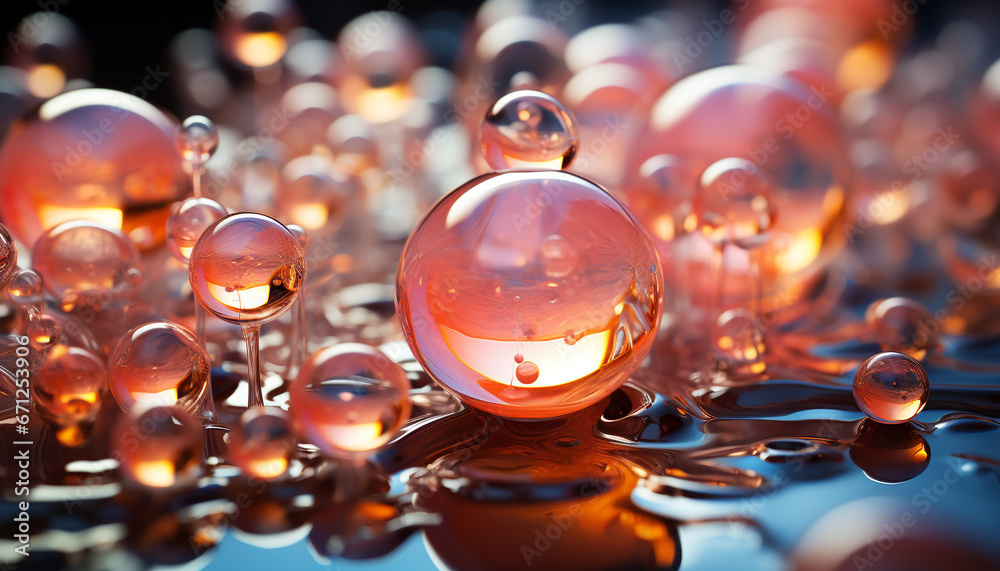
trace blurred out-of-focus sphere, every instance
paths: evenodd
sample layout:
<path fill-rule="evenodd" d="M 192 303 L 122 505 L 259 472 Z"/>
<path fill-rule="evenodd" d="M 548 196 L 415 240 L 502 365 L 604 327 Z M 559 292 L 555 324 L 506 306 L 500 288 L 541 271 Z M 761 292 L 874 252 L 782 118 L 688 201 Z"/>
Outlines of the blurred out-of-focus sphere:
<path fill-rule="evenodd" d="M 702 174 L 695 197 L 694 208 L 703 234 L 713 243 L 720 244 L 731 242 L 741 247 L 749 248 L 763 244 L 776 215 L 771 180 L 753 163 L 741 158 L 726 158 L 712 164 Z"/>
<path fill-rule="evenodd" d="M 216 221 L 204 232 L 191 253 L 189 265 L 189 278 L 197 298 L 206 309 L 218 318 L 231 323 L 247 325 L 264 323 L 280 316 L 291 306 L 305 279 L 305 259 L 304 250 L 295 237 L 284 225 L 270 217 L 258 213 L 243 212 L 231 214 Z"/>
<path fill-rule="evenodd" d="M 122 409 L 128 411 L 138 402 L 147 400 L 158 405 L 176 405 L 195 415 L 204 399 L 212 397 L 207 392 L 211 367 L 210 358 L 193 333 L 178 325 L 168 322 L 152 322 L 135 328 L 124 335 L 109 356 L 107 370 L 107 377 L 111 392 Z"/>
<path fill-rule="evenodd" d="M 49 352 L 32 378 L 31 389 L 35 406 L 41 415 L 49 421 L 57 425 L 68 425 L 95 419 L 100 410 L 102 393 L 105 387 L 104 380 L 105 366 L 103 361 L 93 353 L 82 348 L 56 344 Z"/>
<path fill-rule="evenodd" d="M 288 0 L 231 0 L 223 4 L 219 2 L 220 25 L 218 29 L 219 43 L 224 55 L 235 63 L 252 69 L 267 68 L 279 62 L 289 48 L 287 34 L 298 24 L 299 16 L 296 5 Z"/>
<path fill-rule="evenodd" d="M 409 382 L 403 369 L 378 350 L 369 346 L 355 343 L 343 343 L 315 352 L 301 369 L 290 390 L 290 407 L 298 432 L 309 442 L 317 446 L 327 455 L 338 458 L 355 458 L 365 456 L 388 442 L 408 418 L 410 407 L 408 398 Z"/>
<path fill-rule="evenodd" d="M 122 436 L 113 439 L 115 457 L 120 463 L 121 471 L 130 480 L 148 488 L 173 488 L 189 485 L 196 481 L 201 472 L 203 437 L 200 424 L 191 414 L 177 406 L 144 405 L 134 408 L 120 419 L 114 433 Z"/>
<path fill-rule="evenodd" d="M 935 332 L 940 328 L 927 308 L 918 302 L 904 297 L 894 297 L 875 301 L 866 309 L 865 319 L 866 323 L 873 333 L 881 351 L 893 351 L 903 353 L 917 360 L 923 360 L 929 349 L 935 343 Z"/>
<path fill-rule="evenodd" d="M 234 463 L 242 469 L 247 476 L 263 480 L 273 480 L 285 474 L 296 449 L 296 437 L 290 416 L 284 411 L 275 407 L 251 407 L 242 414 L 237 425 L 230 434 L 229 451 Z"/>
<path fill-rule="evenodd" d="M 884 352 L 868 358 L 860 367 L 854 377 L 853 390 L 855 400 L 862 412 L 878 422 L 889 424 L 896 424 L 908 421 L 923 409 L 927 402 L 929 391 L 929 381 L 925 371 L 918 361 L 902 353 Z"/>
<path fill-rule="evenodd" d="M 831 94 L 817 88 L 809 88 L 777 72 L 751 66 L 729 65 L 698 72 L 676 83 L 664 93 L 652 110 L 648 132 L 637 140 L 633 159 L 636 169 L 647 157 L 659 154 L 672 154 L 688 161 L 696 173 L 717 161 L 731 157 L 744 159 L 754 164 L 773 181 L 774 208 L 780 214 L 771 226 L 769 244 L 761 249 L 761 268 L 766 292 L 793 291 L 793 286 L 814 275 L 832 256 L 843 241 L 844 230 L 836 221 L 844 208 L 848 172 Z"/>
<path fill-rule="evenodd" d="M 0 219 L 20 241 L 31 247 L 43 232 L 63 222 L 80 219 L 97 221 L 123 231 L 144 251 L 162 243 L 170 206 L 183 195 L 188 186 L 174 147 L 175 122 L 152 105 L 133 95 L 105 89 L 82 89 L 62 94 L 44 103 L 33 117 L 25 121 L 20 129 L 14 129 L 0 150 Z"/>
<path fill-rule="evenodd" d="M 130 239 L 118 229 L 96 221 L 78 220 L 62 223 L 43 234 L 36 243 L 32 255 L 33 266 L 43 278 L 46 289 L 62 302 L 63 307 L 68 310 L 78 306 L 100 307 L 137 285 L 142 278 L 138 268 L 139 254 Z"/>
<path fill-rule="evenodd" d="M 517 418 L 549 418 L 579 410 L 605 397 L 625 381 L 649 351 L 661 316 L 663 286 L 658 257 L 649 239 L 629 212 L 602 188 L 578 176 L 559 171 L 510 171 L 479 176 L 445 196 L 425 217 L 407 241 L 397 274 L 397 311 L 412 352 L 432 377 L 469 405 L 502 416 Z"/>
<path fill-rule="evenodd" d="M 166 242 L 174 258 L 183 263 L 187 264 L 195 244 L 204 231 L 217 220 L 228 214 L 227 209 L 215 201 L 207 198 L 188 198 L 176 204 L 173 209 L 166 228 L 167 234 Z"/>
<path fill-rule="evenodd" d="M 514 168 L 540 168 L 565 169 L 572 162 L 578 147 L 576 122 L 572 115 L 560 101 L 540 91 L 522 90 L 512 92 L 500 98 L 488 111 L 483 121 L 480 132 L 482 151 L 492 169 L 499 170 Z"/>

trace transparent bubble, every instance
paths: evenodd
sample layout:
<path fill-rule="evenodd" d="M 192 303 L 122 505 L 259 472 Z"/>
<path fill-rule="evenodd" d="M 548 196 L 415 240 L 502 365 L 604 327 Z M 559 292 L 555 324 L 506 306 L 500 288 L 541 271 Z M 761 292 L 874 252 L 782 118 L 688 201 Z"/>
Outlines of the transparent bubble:
<path fill-rule="evenodd" d="M 172 254 L 178 261 L 187 264 L 195 244 L 204 231 L 217 220 L 227 215 L 228 211 L 220 204 L 213 200 L 205 198 L 189 198 L 176 204 L 167 223 L 166 229 L 167 235 L 166 242 Z"/>
<path fill-rule="evenodd" d="M 935 332 L 941 328 L 927 308 L 912 299 L 901 297 L 894 297 L 876 301 L 869 306 L 865 315 L 866 323 L 873 333 L 876 341 L 882 351 L 893 351 L 902 353 L 921 361 L 935 341 Z"/>
<path fill-rule="evenodd" d="M 870 357 L 861 365 L 854 378 L 853 389 L 855 400 L 862 412 L 878 422 L 889 424 L 896 424 L 908 421 L 923 409 L 928 400 L 929 386 L 928 378 L 923 368 L 918 361 L 904 354 L 892 352 L 883 352 Z"/>
<path fill-rule="evenodd" d="M 178 152 L 184 160 L 195 166 L 200 166 L 209 160 L 214 153 L 219 143 L 219 133 L 213 122 L 206 117 L 199 115 L 188 117 L 178 128 L 175 137 L 175 145 Z"/>
<path fill-rule="evenodd" d="M 283 225 L 272 218 L 257 213 L 234 213 L 219 219 L 206 230 L 193 249 L 189 265 L 189 278 L 198 300 L 211 313 L 222 320 L 237 324 L 260 324 L 277 318 L 291 306 L 305 278 L 305 264 L 304 251 L 295 236 Z"/>
<path fill-rule="evenodd" d="M 546 418 L 574 412 L 607 396 L 626 379 L 651 348 L 662 310 L 662 280 L 658 259 L 649 239 L 631 215 L 602 188 L 573 174 L 557 171 L 512 171 L 482 175 L 450 193 L 425 217 L 406 244 L 397 275 L 397 311 L 410 347 L 431 376 L 470 405 L 505 417 Z"/>
<path fill-rule="evenodd" d="M 229 452 L 235 464 L 241 468 L 247 476 L 264 480 L 272 480 L 280 477 L 286 473 L 296 448 L 296 438 L 291 419 L 287 413 L 280 409 L 272 407 L 254 407 L 244 412 L 241 416 L 238 424 L 230 434 Z"/>
<path fill-rule="evenodd" d="M 308 155 L 290 161 L 284 168 L 282 189 L 277 198 L 277 206 L 283 218 L 310 231 L 326 227 L 337 228 L 347 212 L 349 200 L 359 190 L 353 179 L 338 171 L 329 157 L 318 155 Z"/>
<path fill-rule="evenodd" d="M 564 169 L 572 162 L 578 147 L 577 125 L 572 115 L 561 102 L 546 93 L 531 90 L 513 91 L 500 98 L 488 111 L 481 126 L 480 135 L 483 153 L 491 168 L 498 170 L 518 167 Z"/>
<path fill-rule="evenodd" d="M 376 349 L 362 344 L 346 343 L 323 349 L 313 354 L 300 371 L 290 391 L 290 408 L 299 433 L 329 456 L 344 458 L 361 457 L 387 443 L 396 433 L 408 417 L 410 406 L 408 398 L 409 382 L 402 368 Z"/>
<path fill-rule="evenodd" d="M 165 224 L 171 205 L 182 197 L 189 183 L 183 172 L 174 147 L 175 122 L 146 101 L 125 93 L 101 89 L 82 89 L 64 93 L 43 104 L 21 130 L 11 133 L 0 150 L 0 219 L 21 242 L 31 247 L 45 230 L 70 220 L 94 220 L 123 231 L 143 250 L 163 243 Z"/>
<path fill-rule="evenodd" d="M 17 248 L 12 236 L 4 226 L 0 224 L 0 287 L 6 287 L 17 271 Z"/>
<path fill-rule="evenodd" d="M 108 358 L 107 377 L 111 392 L 122 409 L 128 411 L 141 401 L 146 401 L 163 406 L 176 405 L 193 414 L 197 412 L 205 398 L 211 398 L 207 393 L 211 367 L 209 356 L 192 333 L 181 326 L 168 322 L 152 322 L 133 328 L 121 338 Z"/>
<path fill-rule="evenodd" d="M 726 158 L 710 165 L 701 176 L 694 203 L 695 212 L 702 233 L 713 243 L 720 244 L 730 242 L 745 248 L 761 245 L 767 238 L 767 232 L 774 220 L 776 213 L 771 183 L 763 172 L 753 162 L 737 158 Z"/>
<path fill-rule="evenodd" d="M 44 286 L 42 277 L 35 270 L 21 270 L 14 275 L 7 287 L 7 291 L 10 298 L 14 303 L 22 306 L 33 307 L 40 307 L 44 300 Z"/>
<path fill-rule="evenodd" d="M 56 319 L 49 315 L 36 311 L 32 311 L 29 316 L 29 322 L 26 332 L 32 346 L 36 351 L 44 351 L 58 343 L 62 337 L 62 327 Z"/>
<path fill-rule="evenodd" d="M 203 440 L 200 424 L 191 414 L 176 406 L 151 406 L 142 405 L 134 408 L 117 423 L 115 433 L 132 437 L 112 439 L 123 474 L 132 481 L 149 488 L 172 488 L 186 486 L 194 483 L 200 475 Z"/>
<path fill-rule="evenodd" d="M 764 371 L 766 365 L 763 361 L 764 343 L 758 327 L 754 323 L 753 314 L 743 309 L 733 309 L 725 312 L 719 316 L 715 334 L 714 351 L 719 370 L 741 373 L 760 373 Z"/>
<path fill-rule="evenodd" d="M 234 62 L 252 69 L 269 67 L 279 62 L 285 54 L 288 48 L 287 34 L 298 24 L 299 16 L 296 5 L 288 0 L 231 0 L 218 8 L 225 17 L 220 18 L 219 43 L 224 54 Z"/>
<path fill-rule="evenodd" d="M 65 311 L 77 306 L 99 307 L 108 303 L 113 297 L 133 288 L 138 278 L 136 273 L 139 256 L 134 244 L 120 230 L 94 221 L 81 220 L 62 223 L 43 234 L 36 243 L 32 257 L 33 266 L 43 278 L 46 289 L 62 302 Z"/>
<path fill-rule="evenodd" d="M 42 363 L 32 377 L 31 388 L 35 406 L 44 419 L 57 426 L 72 426 L 80 423 L 93 421 L 100 411 L 105 385 L 104 381 L 105 367 L 104 362 L 95 354 L 82 348 L 59 344 L 52 347 Z"/>

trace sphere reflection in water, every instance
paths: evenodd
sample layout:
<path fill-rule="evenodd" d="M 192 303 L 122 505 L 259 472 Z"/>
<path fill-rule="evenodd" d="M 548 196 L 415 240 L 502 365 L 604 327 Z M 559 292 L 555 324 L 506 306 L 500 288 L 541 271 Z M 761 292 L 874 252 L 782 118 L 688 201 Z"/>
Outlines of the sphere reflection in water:
<path fill-rule="evenodd" d="M 244 412 L 241 416 L 238 424 L 230 434 L 230 453 L 234 463 L 242 469 L 246 475 L 263 480 L 273 480 L 283 475 L 287 470 L 295 449 L 296 441 L 290 417 L 283 410 L 272 407 L 254 407 Z"/>
<path fill-rule="evenodd" d="M 931 333 L 932 328 L 937 328 L 932 315 L 923 305 L 909 298 L 895 297 L 877 301 L 868 306 L 864 320 L 875 336 L 875 340 L 883 351 L 897 351 L 918 360 L 922 360 L 934 342 L 934 337 Z"/>
<path fill-rule="evenodd" d="M 102 89 L 82 89 L 65 93 L 46 102 L 21 130 L 11 133 L 0 151 L 0 218 L 24 244 L 31 246 L 44 231 L 69 220 L 93 220 L 123 231 L 143 250 L 163 242 L 163 229 L 172 203 L 181 198 L 186 187 L 184 175 L 174 147 L 175 122 L 146 101 L 125 93 Z"/>
<path fill-rule="evenodd" d="M 113 440 L 123 474 L 136 483 L 153 488 L 169 488 L 186 485 L 195 481 L 200 474 L 200 468 L 203 440 L 201 429 L 197 420 L 186 411 L 176 406 L 143 405 L 132 408 L 119 422 L 114 433 L 122 436 Z"/>
<path fill-rule="evenodd" d="M 98 307 L 110 301 L 116 296 L 130 289 L 140 281 L 141 275 L 137 267 L 139 256 L 134 245 L 121 231 L 98 222 L 81 220 L 65 222 L 51 229 L 41 236 L 35 245 L 32 256 L 33 266 L 44 279 L 45 286 L 62 304 L 66 311 L 80 305 Z"/>
<path fill-rule="evenodd" d="M 927 402 L 929 391 L 929 382 L 925 371 L 918 361 L 904 354 L 892 352 L 883 352 L 868 358 L 860 367 L 854 377 L 853 390 L 855 399 L 860 409 L 871 418 L 882 423 L 893 424 L 907 422 L 923 409 Z"/>
<path fill-rule="evenodd" d="M 850 450 L 850 457 L 858 467 L 874 480 L 885 483 L 897 483 L 907 481 L 921 474 L 930 463 L 930 447 L 924 438 L 910 424 L 882 424 L 870 418 L 865 418 L 862 423 L 857 437 Z"/>
<path fill-rule="evenodd" d="M 108 363 L 107 379 L 112 393 L 123 410 L 128 411 L 139 401 L 147 401 L 160 405 L 177 405 L 194 415 L 206 397 L 211 366 L 209 357 L 194 335 L 185 328 L 170 322 L 153 322 L 136 327 L 124 335 L 110 355 Z"/>
<path fill-rule="evenodd" d="M 296 426 L 301 435 L 328 455 L 343 458 L 356 458 L 364 456 L 388 442 L 408 417 L 410 408 L 408 397 L 409 382 L 402 368 L 376 349 L 362 344 L 345 343 L 323 349 L 313 354 L 300 371 L 290 391 L 290 406 Z"/>
<path fill-rule="evenodd" d="M 290 307 L 302 285 L 305 275 L 304 250 L 291 232 L 279 222 L 269 217 L 254 213 L 234 213 L 220 219 L 207 228 L 190 254 L 189 276 L 195 293 L 202 305 L 218 318 L 234 324 L 263 323 L 277 318 Z"/>
<path fill-rule="evenodd" d="M 522 90 L 510 93 L 500 98 L 486 114 L 481 129 L 482 150 L 490 166 L 497 170 L 519 167 L 565 169 L 572 162 L 578 147 L 576 122 L 572 115 L 560 101 L 540 91 Z"/>
<path fill-rule="evenodd" d="M 433 378 L 468 404 L 501 416 L 520 418 L 548 418 L 576 411 L 605 397 L 627 379 L 649 351 L 661 316 L 662 279 L 656 251 L 633 217 L 602 188 L 580 177 L 560 171 L 510 171 L 479 176 L 443 198 L 413 232 L 404 250 L 397 275 L 397 311 L 410 348 Z"/>

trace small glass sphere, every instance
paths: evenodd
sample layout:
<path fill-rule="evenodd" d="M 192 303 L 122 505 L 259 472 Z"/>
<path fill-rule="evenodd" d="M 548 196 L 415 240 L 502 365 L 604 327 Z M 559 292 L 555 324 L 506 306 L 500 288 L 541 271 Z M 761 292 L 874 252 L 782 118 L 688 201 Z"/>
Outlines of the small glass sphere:
<path fill-rule="evenodd" d="M 694 208 L 702 232 L 712 243 L 719 244 L 730 242 L 745 249 L 763 244 L 776 215 L 772 190 L 772 185 L 765 173 L 750 161 L 738 158 L 726 158 L 712 164 L 705 170 L 700 179 L 698 191 L 695 196 Z"/>
<path fill-rule="evenodd" d="M 79 220 L 62 223 L 42 235 L 36 244 L 32 256 L 33 267 L 43 276 L 45 288 L 62 302 L 65 311 L 80 305 L 96 307 L 106 304 L 114 297 L 130 289 L 140 281 L 141 275 L 137 267 L 139 255 L 134 244 L 118 229 L 94 221 Z"/>
<path fill-rule="evenodd" d="M 189 262 L 191 253 L 197 240 L 212 223 L 228 214 L 227 209 L 215 201 L 207 198 L 189 198 L 176 204 L 167 223 L 166 229 L 167 235 L 166 242 L 174 258 L 185 264 Z"/>
<path fill-rule="evenodd" d="M 762 373 L 767 365 L 762 360 L 764 349 L 763 339 L 751 313 L 743 309 L 733 309 L 725 312 L 718 317 L 714 346 L 714 351 L 719 369 L 727 371 L 745 373 Z"/>
<path fill-rule="evenodd" d="M 31 389 L 35 405 L 40 414 L 48 421 L 57 426 L 67 426 L 93 420 L 100 411 L 104 386 L 105 365 L 103 361 L 93 353 L 82 348 L 59 344 L 53 346 L 32 378 Z"/>
<path fill-rule="evenodd" d="M 35 270 L 19 270 L 12 278 L 7 286 L 7 293 L 13 303 L 25 307 L 33 307 L 40 310 L 44 300 L 44 286 L 42 277 Z"/>
<path fill-rule="evenodd" d="M 405 373 L 401 367 L 375 348 L 357 343 L 343 343 L 315 352 L 300 371 L 290 390 L 290 408 L 299 433 L 329 456 L 340 458 L 363 457 L 388 442 L 396 433 L 408 417 L 410 408 L 408 393 L 410 385 Z"/>
<path fill-rule="evenodd" d="M 230 323 L 246 325 L 268 322 L 282 315 L 292 304 L 305 279 L 305 262 L 304 251 L 295 236 L 277 220 L 261 214 L 244 212 L 231 214 L 218 220 L 209 227 L 195 245 L 189 263 L 189 278 L 199 302 L 216 317 Z"/>
<path fill-rule="evenodd" d="M 576 120 L 561 102 L 546 93 L 530 90 L 513 91 L 500 98 L 487 112 L 480 129 L 482 151 L 490 167 L 497 170 L 519 167 L 565 169 L 570 165 L 578 149 L 578 138 Z"/>
<path fill-rule="evenodd" d="M 206 117 L 199 115 L 188 117 L 178 128 L 175 137 L 175 145 L 178 152 L 184 160 L 196 167 L 201 165 L 208 161 L 214 153 L 219 143 L 219 133 L 213 122 Z"/>
<path fill-rule="evenodd" d="M 882 351 L 897 351 L 921 361 L 935 341 L 935 331 L 940 329 L 931 313 L 921 304 L 911 299 L 902 297 L 894 297 L 876 301 L 869 306 L 865 315 L 866 323 L 873 333 L 876 341 Z"/>
<path fill-rule="evenodd" d="M 14 275 L 17 270 L 17 250 L 16 245 L 12 236 L 4 226 L 0 223 L 0 287 L 6 287 Z"/>
<path fill-rule="evenodd" d="M 55 345 L 62 339 L 62 327 L 58 321 L 50 315 L 36 311 L 31 311 L 29 315 L 29 323 L 26 330 L 31 346 L 37 351 L 42 352 Z"/>
<path fill-rule="evenodd" d="M 500 416 L 519 418 L 549 418 L 577 411 L 605 397 L 622 384 L 650 350 L 661 317 L 663 282 L 658 258 L 649 238 L 629 212 L 602 188 L 569 172 L 547 171 L 509 171 L 482 175 L 446 195 L 420 223 L 405 246 L 397 275 L 397 312 L 410 348 L 430 375 L 467 404 Z"/>
<path fill-rule="evenodd" d="M 696 219 L 693 215 L 693 202 L 695 179 L 685 160 L 672 155 L 657 155 L 648 159 L 640 166 L 636 180 L 629 184 L 626 190 L 627 203 L 631 211 L 638 217 L 652 237 L 661 242 L 668 242 L 695 229 Z"/>
<path fill-rule="evenodd" d="M 881 423 L 896 424 L 908 421 L 921 411 L 927 403 L 929 391 L 929 381 L 925 371 L 918 361 L 904 354 L 892 352 L 883 352 L 868 358 L 860 367 L 854 377 L 853 390 L 855 400 L 859 407 L 867 416 Z"/>
<path fill-rule="evenodd" d="M 174 323 L 160 321 L 144 324 L 131 330 L 121 338 L 109 356 L 107 372 L 107 377 L 111 392 L 122 409 L 128 412 L 139 401 L 149 401 L 158 405 L 176 405 L 195 415 L 204 398 L 211 398 L 207 391 L 211 370 L 210 358 L 193 333 Z"/>
<path fill-rule="evenodd" d="M 114 433 L 122 436 L 112 439 L 115 446 L 114 457 L 119 460 L 122 473 L 131 480 L 143 486 L 154 488 L 171 488 L 194 483 L 200 474 L 203 439 L 200 423 L 190 414 L 177 406 L 140 405 L 134 408 L 120 420 Z"/>
<path fill-rule="evenodd" d="M 248 476 L 263 480 L 275 480 L 286 473 L 296 448 L 296 437 L 291 419 L 285 411 L 274 407 L 252 407 L 242 414 L 238 424 L 230 434 L 229 450 L 233 461 Z"/>
<path fill-rule="evenodd" d="M 0 219 L 23 244 L 32 247 L 43 232 L 63 222 L 82 219 L 98 221 L 122 231 L 144 251 L 163 243 L 165 224 L 171 204 L 182 198 L 191 181 L 184 173 L 174 147 L 175 121 L 146 101 L 126 93 L 102 89 L 80 89 L 61 94 L 43 104 L 21 129 L 12 131 L 0 149 Z"/>

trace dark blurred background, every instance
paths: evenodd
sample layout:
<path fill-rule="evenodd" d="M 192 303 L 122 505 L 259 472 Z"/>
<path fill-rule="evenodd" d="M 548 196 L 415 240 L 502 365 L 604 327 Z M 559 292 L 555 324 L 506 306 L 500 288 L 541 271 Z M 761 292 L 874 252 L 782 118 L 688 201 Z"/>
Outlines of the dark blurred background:
<path fill-rule="evenodd" d="M 0 27 L 5 35 L 4 52 L 10 49 L 11 34 L 22 17 L 52 6 L 76 23 L 89 45 L 92 64 L 90 79 L 98 86 L 128 91 L 145 73 L 145 66 L 159 64 L 168 70 L 167 45 L 178 33 L 192 27 L 214 28 L 219 20 L 218 12 L 225 0 L 155 0 L 133 1 L 63 0 L 3 0 L 0 10 Z M 561 3 L 574 6 L 573 17 L 559 24 L 569 31 L 575 31 L 599 23 L 629 21 L 650 12 L 683 4 L 711 17 L 729 3 L 688 0 L 677 2 L 586 0 L 545 0 L 536 3 L 543 15 L 549 9 L 558 14 Z M 934 37 L 944 24 L 957 18 L 1000 24 L 1000 3 L 995 0 L 925 0 L 918 11 L 913 46 Z M 390 0 L 297 0 L 305 24 L 332 39 L 350 19 L 368 11 L 386 9 Z M 432 20 L 437 27 L 445 20 L 462 27 L 474 14 L 482 2 L 473 0 L 398 0 L 404 14 L 426 31 Z M 155 104 L 172 109 L 172 90 L 154 90 L 148 98 Z M 434 55 L 437 65 L 450 65 L 455 50 L 439 49 Z M 427 16 L 441 12 L 452 12 L 449 18 Z M 996 57 L 999 46 L 994 44 L 986 49 Z M 999 38 L 993 37 L 989 41 L 996 43 Z"/>

